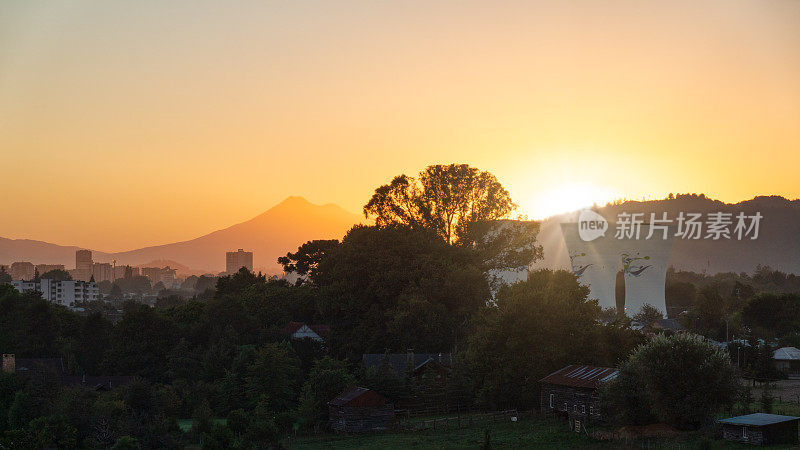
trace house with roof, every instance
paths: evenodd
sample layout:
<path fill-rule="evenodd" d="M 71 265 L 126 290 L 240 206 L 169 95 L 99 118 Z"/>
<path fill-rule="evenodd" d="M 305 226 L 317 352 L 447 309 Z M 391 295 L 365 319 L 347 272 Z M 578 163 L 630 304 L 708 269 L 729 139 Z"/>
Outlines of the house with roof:
<path fill-rule="evenodd" d="M 328 403 L 329 409 L 329 424 L 334 431 L 341 432 L 351 432 L 356 433 L 360 432 L 383 431 L 393 426 L 395 419 L 394 407 L 386 398 L 374 391 L 361 387 L 355 387 L 340 394 Z"/>
<path fill-rule="evenodd" d="M 618 369 L 613 368 L 582 365 L 569 365 L 541 379 L 540 407 L 543 412 L 568 418 L 570 429 L 579 432 L 585 428 L 585 424 L 595 421 L 601 421 L 602 417 L 597 390 L 603 383 L 615 379 L 619 373 Z"/>
<path fill-rule="evenodd" d="M 800 378 L 800 349 L 793 347 L 783 347 L 775 350 L 773 357 L 773 363 L 776 369 L 780 370 L 782 372 L 787 373 L 789 378 L 797 379 Z"/>
<path fill-rule="evenodd" d="M 724 419 L 718 421 L 722 430 L 723 438 L 727 440 L 759 445 L 785 445 L 796 446 L 798 442 L 798 424 L 800 424 L 800 417 L 760 413 L 746 415 Z"/>
<path fill-rule="evenodd" d="M 453 357 L 451 353 L 400 353 L 366 354 L 362 355 L 362 362 L 367 370 L 373 368 L 377 369 L 384 365 L 399 378 L 409 375 L 420 381 L 427 375 L 432 374 L 437 382 L 445 384 L 453 365 Z"/>
<path fill-rule="evenodd" d="M 323 342 L 330 331 L 329 326 L 317 324 L 318 325 L 309 325 L 301 322 L 291 321 L 283 328 L 283 333 L 290 336 L 290 339 L 296 339 L 298 340 L 307 338 L 319 342 Z"/>

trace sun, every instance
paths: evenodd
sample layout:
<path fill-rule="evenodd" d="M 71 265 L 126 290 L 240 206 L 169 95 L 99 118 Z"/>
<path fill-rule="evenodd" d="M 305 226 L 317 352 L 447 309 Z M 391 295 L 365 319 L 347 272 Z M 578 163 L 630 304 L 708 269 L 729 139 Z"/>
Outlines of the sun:
<path fill-rule="evenodd" d="M 572 183 L 561 185 L 542 191 L 539 195 L 535 195 L 527 208 L 531 219 L 543 219 L 555 215 L 574 211 L 589 207 L 595 204 L 602 205 L 613 200 L 619 196 L 611 189 L 591 184 L 578 184 Z"/>

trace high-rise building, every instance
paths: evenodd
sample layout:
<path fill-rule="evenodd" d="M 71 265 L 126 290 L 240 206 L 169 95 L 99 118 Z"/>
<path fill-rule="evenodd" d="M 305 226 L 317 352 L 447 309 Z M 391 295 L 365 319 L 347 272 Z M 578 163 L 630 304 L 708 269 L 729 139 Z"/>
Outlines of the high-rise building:
<path fill-rule="evenodd" d="M 226 252 L 226 273 L 231 274 L 238 272 L 243 267 L 251 271 L 253 270 L 253 252 L 246 252 L 242 249 L 239 249 L 235 252 Z"/>
<path fill-rule="evenodd" d="M 91 278 L 93 266 L 92 253 L 90 250 L 78 250 L 76 253 L 76 267 L 73 275 L 72 275 L 75 280 L 87 281 Z"/>
<path fill-rule="evenodd" d="M 114 268 L 111 264 L 107 263 L 93 263 L 92 270 L 92 275 L 96 282 L 109 281 L 114 281 Z"/>
<path fill-rule="evenodd" d="M 12 280 L 32 280 L 35 275 L 35 267 L 32 263 L 28 262 L 15 262 L 11 264 L 8 274 L 12 277 Z"/>

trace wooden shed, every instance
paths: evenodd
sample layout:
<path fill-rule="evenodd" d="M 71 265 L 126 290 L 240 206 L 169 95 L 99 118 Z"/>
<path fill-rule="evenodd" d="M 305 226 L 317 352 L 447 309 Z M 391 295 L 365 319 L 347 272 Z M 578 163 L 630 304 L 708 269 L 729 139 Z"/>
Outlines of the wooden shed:
<path fill-rule="evenodd" d="M 719 420 L 722 429 L 723 439 L 758 445 L 798 445 L 798 425 L 800 421 L 800 417 L 789 416 L 761 413 L 752 414 Z"/>
<path fill-rule="evenodd" d="M 800 349 L 793 347 L 785 347 L 775 350 L 773 358 L 774 366 L 779 370 L 787 374 L 788 378 L 793 379 L 800 379 Z"/>
<path fill-rule="evenodd" d="M 329 419 L 331 428 L 338 432 L 351 432 L 355 433 L 386 430 L 393 425 L 395 417 L 393 405 L 387 401 L 387 399 L 376 392 L 362 387 L 356 387 L 341 394 L 329 402 Z"/>
<path fill-rule="evenodd" d="M 571 430 L 580 432 L 588 422 L 602 420 L 601 411 L 599 407 L 597 390 L 601 384 L 617 377 L 619 372 L 615 368 L 578 365 L 569 365 L 555 372 L 540 380 L 541 386 L 540 407 L 543 412 L 567 418 Z"/>

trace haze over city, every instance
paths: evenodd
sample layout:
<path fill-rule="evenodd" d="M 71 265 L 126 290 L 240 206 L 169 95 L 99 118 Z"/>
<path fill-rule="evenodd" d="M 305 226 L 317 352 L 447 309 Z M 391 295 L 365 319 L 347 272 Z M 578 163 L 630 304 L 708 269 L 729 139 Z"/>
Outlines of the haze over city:
<path fill-rule="evenodd" d="M 699 192 L 732 203 L 767 193 L 800 198 L 796 174 L 800 152 L 800 1 L 706 1 L 682 2 L 507 2 L 503 4 L 471 2 L 367 2 L 305 3 L 245 2 L 233 7 L 224 2 L 4 2 L 0 7 L 0 143 L 4 164 L 5 207 L 0 214 L 0 237 L 29 238 L 110 252 L 191 239 L 259 215 L 289 195 L 301 195 L 318 204 L 334 203 L 357 215 L 376 187 L 401 173 L 412 175 L 431 163 L 465 162 L 496 174 L 525 214 L 537 218 L 612 198 L 662 198 L 671 192 Z"/>

